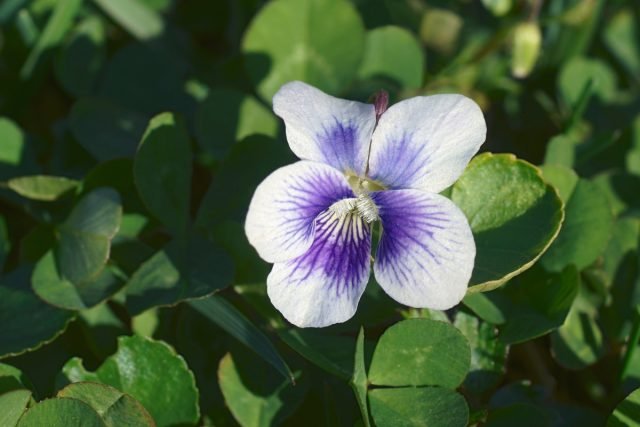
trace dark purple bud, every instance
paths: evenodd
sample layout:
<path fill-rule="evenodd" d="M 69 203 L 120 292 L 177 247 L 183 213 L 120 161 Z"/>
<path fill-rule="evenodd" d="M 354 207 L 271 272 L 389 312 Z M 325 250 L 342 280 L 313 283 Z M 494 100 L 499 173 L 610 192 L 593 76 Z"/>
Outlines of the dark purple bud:
<path fill-rule="evenodd" d="M 382 114 L 387 110 L 388 106 L 389 97 L 386 91 L 381 89 L 374 94 L 374 103 L 376 115 L 376 121 L 378 121 Z"/>

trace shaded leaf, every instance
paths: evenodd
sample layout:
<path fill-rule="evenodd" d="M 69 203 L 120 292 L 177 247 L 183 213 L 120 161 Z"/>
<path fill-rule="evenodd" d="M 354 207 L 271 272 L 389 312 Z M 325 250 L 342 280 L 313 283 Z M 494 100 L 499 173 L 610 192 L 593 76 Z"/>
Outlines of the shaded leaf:
<path fill-rule="evenodd" d="M 475 239 L 477 251 L 469 292 L 485 291 L 493 289 L 530 267 L 545 251 L 558 234 L 563 218 L 562 202 L 554 188 L 544 182 L 538 169 L 529 163 L 517 159 L 512 155 L 484 153 L 473 159 L 461 177 L 453 186 L 451 198 L 462 210 L 469 220 Z"/>

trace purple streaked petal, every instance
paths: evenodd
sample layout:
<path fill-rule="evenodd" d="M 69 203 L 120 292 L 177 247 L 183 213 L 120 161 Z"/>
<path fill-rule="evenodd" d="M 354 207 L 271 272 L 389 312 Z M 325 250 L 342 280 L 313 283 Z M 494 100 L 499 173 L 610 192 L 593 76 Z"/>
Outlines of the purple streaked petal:
<path fill-rule="evenodd" d="M 329 211 L 325 211 L 317 218 L 315 239 L 308 251 L 296 259 L 283 263 L 275 263 L 267 281 L 268 294 L 273 304 L 288 321 L 299 327 L 322 327 L 346 321 L 354 315 L 370 274 L 370 252 L 371 242 L 369 226 L 359 216 L 350 214 L 340 217 Z"/>
<path fill-rule="evenodd" d="M 416 189 L 437 193 L 454 183 L 485 139 L 486 125 L 482 112 L 475 102 L 461 95 L 435 95 L 424 97 L 414 97 L 391 106 L 381 117 L 372 139 L 369 177 L 392 189 Z"/>
<path fill-rule="evenodd" d="M 324 164 L 308 161 L 301 161 L 280 168 L 267 177 L 257 188 L 250 204 L 245 224 L 245 231 L 249 241 L 256 249 L 261 258 L 269 262 L 280 262 L 292 259 L 306 252 L 313 242 L 315 231 L 314 223 L 317 216 L 338 200 L 354 196 L 344 176 L 336 170 Z"/>
<path fill-rule="evenodd" d="M 372 199 L 378 204 L 382 227 L 382 232 L 374 266 L 374 273 L 377 281 L 387 294 L 397 301 L 405 305 L 418 308 L 448 309 L 459 303 L 465 294 L 473 268 L 476 250 L 472 233 L 465 216 L 460 209 L 448 199 L 440 195 L 413 190 L 391 190 L 372 194 Z"/>
<path fill-rule="evenodd" d="M 375 109 L 373 105 L 335 98 L 307 84 L 297 81 L 284 84 L 273 98 L 273 106 L 275 113 L 285 121 L 287 140 L 292 150 L 299 158 L 321 162 L 330 165 L 344 173 L 349 172 L 362 175 L 365 171 L 369 145 L 376 121 Z"/>

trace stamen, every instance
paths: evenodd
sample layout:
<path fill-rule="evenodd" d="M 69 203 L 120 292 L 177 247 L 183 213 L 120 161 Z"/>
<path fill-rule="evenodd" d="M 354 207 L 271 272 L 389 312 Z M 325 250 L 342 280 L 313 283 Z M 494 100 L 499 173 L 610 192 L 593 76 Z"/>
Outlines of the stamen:
<path fill-rule="evenodd" d="M 355 202 L 355 206 L 359 214 L 367 223 L 371 223 L 379 219 L 379 212 L 378 208 L 373 201 L 368 195 L 364 194 L 359 194 Z"/>
<path fill-rule="evenodd" d="M 356 208 L 356 199 L 352 198 L 343 199 L 336 202 L 329 207 L 329 210 L 334 214 L 339 217 L 343 217 L 353 212 Z"/>

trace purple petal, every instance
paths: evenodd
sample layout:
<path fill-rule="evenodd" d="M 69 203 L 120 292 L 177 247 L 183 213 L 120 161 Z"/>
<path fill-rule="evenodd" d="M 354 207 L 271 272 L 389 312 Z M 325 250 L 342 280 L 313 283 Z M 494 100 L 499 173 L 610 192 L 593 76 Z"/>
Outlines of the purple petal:
<path fill-rule="evenodd" d="M 325 211 L 316 220 L 316 234 L 313 244 L 305 254 L 293 260 L 283 263 L 276 263 L 267 279 L 268 294 L 272 302 L 288 321 L 300 327 L 322 327 L 346 321 L 354 315 L 370 274 L 370 250 L 371 242 L 369 225 L 358 216 L 351 214 L 339 217 L 331 211 Z"/>
<path fill-rule="evenodd" d="M 416 189 L 437 193 L 451 185 L 459 176 L 485 139 L 486 126 L 482 112 L 475 102 L 461 95 L 435 95 L 426 97 L 416 97 L 398 103 L 390 107 L 381 117 L 373 136 L 369 169 L 369 176 L 389 188 L 396 189 Z"/>
<path fill-rule="evenodd" d="M 269 262 L 278 262 L 290 260 L 306 252 L 314 240 L 316 217 L 336 201 L 354 196 L 344 176 L 336 170 L 326 165 L 309 161 L 301 161 L 276 170 L 258 186 L 250 204 L 245 224 L 245 231 L 249 241 L 256 249 L 261 258 Z"/>
<path fill-rule="evenodd" d="M 287 140 L 292 150 L 299 158 L 325 163 L 345 173 L 349 172 L 362 175 L 366 167 L 369 146 L 376 121 L 375 107 L 371 105 L 332 97 L 313 87 L 301 82 L 291 82 L 284 85 L 276 94 L 273 99 L 274 112 L 285 121 Z"/>
<path fill-rule="evenodd" d="M 400 303 L 413 307 L 444 310 L 456 305 L 464 297 L 473 268 L 476 250 L 472 233 L 465 216 L 450 200 L 437 194 L 426 193 L 416 190 L 393 190 L 374 193 L 372 196 L 379 208 L 382 227 L 382 233 L 374 265 L 375 278 L 387 294 Z"/>

